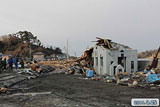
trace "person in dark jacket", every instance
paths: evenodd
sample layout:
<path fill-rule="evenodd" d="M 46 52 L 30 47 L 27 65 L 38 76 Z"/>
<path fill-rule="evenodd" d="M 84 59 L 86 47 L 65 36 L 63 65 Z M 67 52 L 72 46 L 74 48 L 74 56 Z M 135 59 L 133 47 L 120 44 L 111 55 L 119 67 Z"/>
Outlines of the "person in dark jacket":
<path fill-rule="evenodd" d="M 21 68 L 24 69 L 24 63 L 23 59 L 20 60 Z"/>
<path fill-rule="evenodd" d="M 3 65 L 2 58 L 0 58 L 0 73 L 2 73 L 2 69 Z"/>
<path fill-rule="evenodd" d="M 3 60 L 3 69 L 6 70 L 7 63 L 6 58 Z"/>
<path fill-rule="evenodd" d="M 18 58 L 15 58 L 14 62 L 15 66 L 16 71 L 18 68 Z"/>
<path fill-rule="evenodd" d="M 9 71 L 13 71 L 12 70 L 13 66 L 12 68 L 13 64 L 13 59 L 11 58 L 10 57 L 8 61 L 9 67 Z"/>

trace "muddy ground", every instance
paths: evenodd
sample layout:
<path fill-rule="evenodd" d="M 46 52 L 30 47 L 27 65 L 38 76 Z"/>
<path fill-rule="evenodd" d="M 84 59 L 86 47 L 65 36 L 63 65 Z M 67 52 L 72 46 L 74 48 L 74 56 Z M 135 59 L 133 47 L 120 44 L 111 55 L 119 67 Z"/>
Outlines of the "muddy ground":
<path fill-rule="evenodd" d="M 26 80 L 12 87 L 13 90 L 6 94 L 0 94 L 0 107 L 98 107 L 126 107 L 130 106 L 131 100 L 133 98 L 160 98 L 160 92 L 159 90 L 155 90 L 140 88 L 130 88 L 123 86 L 116 86 L 115 84 L 111 83 L 105 83 L 102 81 L 96 81 L 83 79 L 81 76 L 77 76 L 60 74 L 53 74 L 51 75 L 39 77 L 35 79 Z"/>

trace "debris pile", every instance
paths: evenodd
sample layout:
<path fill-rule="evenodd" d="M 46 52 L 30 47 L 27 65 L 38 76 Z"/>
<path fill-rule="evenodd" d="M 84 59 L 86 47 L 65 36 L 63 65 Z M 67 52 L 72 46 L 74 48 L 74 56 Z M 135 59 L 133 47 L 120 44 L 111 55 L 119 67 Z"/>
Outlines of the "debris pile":
<path fill-rule="evenodd" d="M 80 66 L 85 67 L 92 67 L 93 66 L 93 62 L 92 58 L 93 48 L 91 48 L 86 50 L 85 50 L 84 54 L 77 60 L 74 62 L 77 62 Z"/>
<path fill-rule="evenodd" d="M 78 59 L 74 60 L 64 61 L 45 61 L 38 63 L 40 66 L 43 65 L 48 66 L 52 66 L 56 68 L 57 69 L 53 72 L 56 73 L 68 74 L 81 75 L 86 75 L 88 70 L 91 69 L 94 74 L 95 72 L 94 73 L 93 63 L 92 56 L 93 48 L 91 48 L 86 50 L 85 50 L 84 54 Z"/>
<path fill-rule="evenodd" d="M 137 72 L 135 73 L 131 76 L 127 75 L 123 73 L 117 75 L 116 77 L 117 85 L 119 85 L 131 87 L 144 87 L 142 88 L 148 87 L 152 88 L 153 86 L 156 87 L 158 88 L 156 89 L 160 89 L 160 73 L 158 68 L 156 71 L 156 72 L 153 70 L 149 71 L 148 73 L 142 72 Z"/>
<path fill-rule="evenodd" d="M 92 42 L 97 42 L 97 44 L 95 45 L 102 46 L 105 48 L 109 49 L 113 48 L 111 44 L 111 40 L 107 39 L 103 39 L 98 37 L 95 38 L 99 40 L 95 41 Z"/>
<path fill-rule="evenodd" d="M 106 83 L 116 83 L 116 78 L 113 76 L 108 76 L 110 75 L 103 77 Z"/>

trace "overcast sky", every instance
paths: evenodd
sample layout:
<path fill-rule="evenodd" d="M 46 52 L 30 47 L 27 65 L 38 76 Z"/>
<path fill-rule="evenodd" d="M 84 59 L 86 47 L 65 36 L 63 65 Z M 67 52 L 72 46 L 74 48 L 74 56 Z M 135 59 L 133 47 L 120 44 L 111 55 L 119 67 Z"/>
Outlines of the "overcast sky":
<path fill-rule="evenodd" d="M 1 0 L 0 7 L 0 35 L 3 35 L 25 30 L 32 32 L 36 36 L 46 45 L 60 46 L 63 50 L 66 45 L 66 41 L 69 40 L 69 46 L 70 54 L 74 55 L 75 51 L 79 57 L 86 47 L 95 45 L 90 41 L 94 41 L 98 37 L 107 38 L 111 39 L 116 42 L 122 43 L 140 51 L 152 49 L 156 49 L 160 44 L 160 0 Z"/>

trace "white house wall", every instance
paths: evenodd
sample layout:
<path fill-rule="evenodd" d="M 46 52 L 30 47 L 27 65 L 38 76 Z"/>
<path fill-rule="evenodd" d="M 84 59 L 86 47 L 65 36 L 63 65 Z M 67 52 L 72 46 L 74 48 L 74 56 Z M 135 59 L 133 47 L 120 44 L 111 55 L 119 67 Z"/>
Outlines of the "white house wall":
<path fill-rule="evenodd" d="M 106 54 L 105 56 L 106 51 L 107 50 L 102 47 L 96 46 L 95 46 L 93 54 L 95 55 L 93 55 L 94 59 L 94 68 L 97 74 L 101 75 L 105 75 L 107 70 L 106 69 L 106 64 L 105 66 L 106 62 L 105 58 L 106 60 Z M 101 63 L 100 58 L 100 57 L 103 57 L 103 65 L 102 67 L 100 61 Z M 96 64 L 96 57 L 98 57 L 98 67 Z M 96 49 L 96 47 L 97 47 L 97 48 Z"/>
<path fill-rule="evenodd" d="M 137 58 L 138 60 L 137 55 L 137 50 L 129 50 L 125 53 L 127 54 L 126 65 L 126 71 L 130 73 L 136 72 L 138 69 L 138 62 Z M 134 61 L 134 69 L 131 69 L 131 61 Z"/>
<path fill-rule="evenodd" d="M 94 66 L 95 70 L 98 75 L 104 75 L 108 74 L 110 75 L 114 75 L 113 72 L 113 66 L 118 66 L 118 57 L 120 57 L 121 53 L 120 51 L 122 50 L 124 51 L 124 55 L 126 58 L 126 72 L 131 73 L 131 71 L 133 72 L 137 71 L 137 50 L 125 49 L 121 48 L 118 50 L 112 50 L 106 49 L 101 46 L 95 46 L 94 49 L 93 54 L 94 62 Z M 134 61 L 134 68 L 132 71 L 131 66 L 131 61 Z M 101 66 L 100 59 L 100 57 L 103 57 L 103 66 Z M 98 67 L 96 64 L 96 57 L 98 57 Z M 111 63 L 112 60 L 114 62 L 113 65 Z M 112 67 L 110 66 L 112 65 Z"/>

